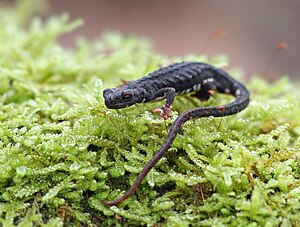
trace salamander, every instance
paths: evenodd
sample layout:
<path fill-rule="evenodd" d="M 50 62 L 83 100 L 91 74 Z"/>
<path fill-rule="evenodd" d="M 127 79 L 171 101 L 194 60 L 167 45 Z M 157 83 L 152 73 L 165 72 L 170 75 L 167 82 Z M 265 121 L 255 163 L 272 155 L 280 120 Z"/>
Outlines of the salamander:
<path fill-rule="evenodd" d="M 161 117 L 166 120 L 170 115 L 175 96 L 188 93 L 202 101 L 208 100 L 212 96 L 214 91 L 231 95 L 235 97 L 234 101 L 228 104 L 220 106 L 206 107 L 195 108 L 184 112 L 174 121 L 164 142 L 159 150 L 145 166 L 136 179 L 134 183 L 131 187 L 123 196 L 116 200 L 112 201 L 101 201 L 105 204 L 111 206 L 120 204 L 132 195 L 140 185 L 147 174 L 165 154 L 171 146 L 177 134 L 185 122 L 192 119 L 211 116 L 218 117 L 222 117 L 238 113 L 243 110 L 248 106 L 250 93 L 244 85 L 233 78 L 229 74 L 223 70 L 204 63 L 196 62 L 180 62 L 159 69 L 138 80 L 129 82 L 119 87 L 104 90 L 103 95 L 107 108 L 114 109 L 124 108 L 134 104 L 154 101 L 164 99 L 164 106 L 153 110 L 154 113 L 159 112 Z"/>

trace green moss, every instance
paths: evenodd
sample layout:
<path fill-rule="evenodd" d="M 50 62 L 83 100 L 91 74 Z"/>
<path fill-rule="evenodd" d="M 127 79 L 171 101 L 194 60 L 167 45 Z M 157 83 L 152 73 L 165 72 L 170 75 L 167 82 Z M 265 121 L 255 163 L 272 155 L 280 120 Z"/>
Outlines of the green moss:
<path fill-rule="evenodd" d="M 117 207 L 106 207 L 100 201 L 104 199 L 116 199 L 127 190 L 143 167 L 163 143 L 170 126 L 178 114 L 197 105 L 220 105 L 228 102 L 233 98 L 223 95 L 219 95 L 205 103 L 182 97 L 176 99 L 171 118 L 166 123 L 150 113 L 152 109 L 162 103 L 143 104 L 120 110 L 108 110 L 103 103 L 102 92 L 104 88 L 120 85 L 120 79 L 136 79 L 172 61 L 193 60 L 208 62 L 218 66 L 227 65 L 227 56 L 208 57 L 196 55 L 170 58 L 155 52 L 147 40 L 134 37 L 124 37 L 117 33 L 106 33 L 99 39 L 89 42 L 83 38 L 78 39 L 76 48 L 68 50 L 57 44 L 57 38 L 79 25 L 81 21 L 69 22 L 67 16 L 54 17 L 45 22 L 35 18 L 27 23 L 29 9 L 34 12 L 32 1 L 19 1 L 15 9 L 7 8 L 0 12 L 0 157 L 0 221 L 3 226 L 18 225 L 22 226 L 39 225 L 53 226 L 72 225 L 150 225 L 161 223 L 170 226 L 187 226 L 191 224 L 205 226 L 219 226 L 223 225 L 238 226 L 296 226 L 300 224 L 300 183 L 299 179 L 300 157 L 300 143 L 299 84 L 293 83 L 285 77 L 271 84 L 255 76 L 247 85 L 252 93 L 250 106 L 239 114 L 221 119 L 207 118 L 187 122 L 168 153 L 149 174 L 136 194 Z M 231 70 L 232 75 L 239 77 L 237 71 Z"/>

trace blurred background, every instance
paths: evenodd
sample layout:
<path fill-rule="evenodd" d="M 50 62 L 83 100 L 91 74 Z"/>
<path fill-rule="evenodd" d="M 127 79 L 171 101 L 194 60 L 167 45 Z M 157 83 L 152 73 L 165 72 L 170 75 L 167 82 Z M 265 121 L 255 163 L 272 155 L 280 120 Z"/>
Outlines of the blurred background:
<path fill-rule="evenodd" d="M 172 55 L 183 55 L 191 53 L 212 55 L 226 52 L 230 58 L 230 67 L 242 67 L 248 76 L 262 73 L 273 55 L 277 51 L 278 53 L 274 58 L 272 66 L 264 76 L 272 80 L 286 74 L 295 79 L 300 80 L 300 0 L 253 0 L 249 1 L 231 0 L 154 0 L 148 1 L 144 0 L 85 0 L 66 0 L 60 1 L 48 0 L 49 7 L 48 16 L 67 12 L 72 19 L 82 18 L 85 22 L 83 26 L 71 33 L 63 36 L 59 42 L 68 47 L 73 47 L 75 37 L 82 36 L 92 39 L 100 36 L 103 31 L 112 30 L 120 31 L 125 35 L 135 35 L 145 37 L 151 40 L 155 49 L 163 54 Z M 281 51 L 275 50 L 279 42 L 286 42 L 289 47 Z"/>

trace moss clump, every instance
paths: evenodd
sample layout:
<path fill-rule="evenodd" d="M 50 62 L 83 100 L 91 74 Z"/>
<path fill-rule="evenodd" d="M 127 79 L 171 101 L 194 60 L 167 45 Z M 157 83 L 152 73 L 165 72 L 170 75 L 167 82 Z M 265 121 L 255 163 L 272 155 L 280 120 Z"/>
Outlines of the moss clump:
<path fill-rule="evenodd" d="M 129 188 L 142 168 L 163 143 L 171 123 L 179 113 L 196 105 L 220 105 L 230 101 L 230 97 L 219 95 L 204 104 L 181 97 L 177 98 L 171 118 L 165 123 L 151 114 L 152 107 L 162 105 L 158 103 L 138 105 L 122 110 L 109 110 L 103 105 L 102 88 L 120 85 L 120 79 L 136 79 L 164 64 L 175 61 L 192 60 L 207 62 L 220 66 L 227 64 L 226 56 L 210 58 L 194 55 L 169 59 L 153 51 L 147 41 L 133 37 L 123 37 L 117 33 L 108 33 L 92 43 L 80 38 L 72 51 L 64 49 L 55 41 L 59 36 L 77 26 L 80 22 L 68 22 L 66 16 L 50 18 L 46 23 L 34 18 L 26 29 L 21 25 L 27 17 L 22 10 L 31 1 L 20 1 L 15 9 L 7 9 L 1 13 L 0 30 L 0 221 L 3 226 L 18 225 L 22 226 L 37 225 L 55 226 L 70 225 L 134 225 L 162 223 L 172 226 L 187 226 L 191 225 L 212 226 L 228 225 L 235 226 L 296 226 L 300 224 L 300 183 L 299 179 L 300 157 L 300 139 L 299 86 L 284 78 L 271 85 L 256 77 L 247 84 L 252 93 L 250 105 L 246 110 L 236 115 L 224 118 L 220 125 L 220 119 L 208 118 L 187 122 L 168 153 L 150 173 L 136 194 L 118 207 L 105 207 L 100 200 L 117 198 Z"/>

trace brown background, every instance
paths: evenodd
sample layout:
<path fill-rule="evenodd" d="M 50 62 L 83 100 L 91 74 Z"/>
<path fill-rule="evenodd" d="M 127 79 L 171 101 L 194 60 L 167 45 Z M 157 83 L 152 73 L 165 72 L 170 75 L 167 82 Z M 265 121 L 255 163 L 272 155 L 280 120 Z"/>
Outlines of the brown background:
<path fill-rule="evenodd" d="M 83 18 L 86 24 L 74 32 L 63 37 L 60 41 L 67 46 L 72 46 L 77 35 L 85 36 L 92 39 L 98 37 L 104 30 L 118 30 L 125 34 L 132 34 L 147 37 L 152 41 L 155 49 L 162 53 L 172 55 L 176 54 L 201 53 L 209 54 L 226 53 L 230 56 L 232 67 L 240 67 L 244 68 L 248 76 L 261 72 L 274 50 L 278 42 L 285 41 L 290 46 L 276 57 L 272 67 L 268 74 L 268 78 L 275 78 L 285 74 L 296 79 L 300 80 L 300 0 L 251 0 L 246 1 L 238 0 L 112 0 L 49 0 L 50 11 L 49 15 L 65 12 L 69 13 L 72 19 Z M 226 32 L 225 36 L 212 42 L 208 49 L 204 49 L 211 34 L 218 28 L 223 28 Z"/>

